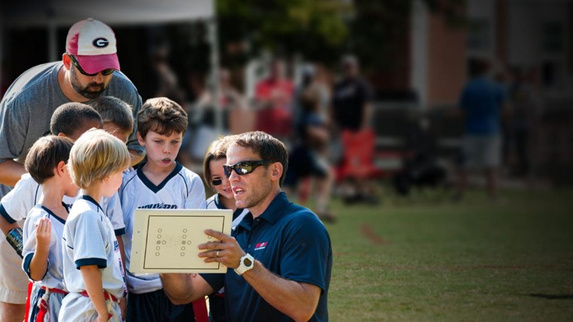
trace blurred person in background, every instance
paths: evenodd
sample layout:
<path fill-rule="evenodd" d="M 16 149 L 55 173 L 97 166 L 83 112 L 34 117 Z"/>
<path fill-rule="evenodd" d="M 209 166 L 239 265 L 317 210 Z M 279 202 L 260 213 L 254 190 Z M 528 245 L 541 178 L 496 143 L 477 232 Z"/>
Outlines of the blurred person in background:
<path fill-rule="evenodd" d="M 465 124 L 457 191 L 453 200 L 461 200 L 468 184 L 469 170 L 483 170 L 486 182 L 487 192 L 490 198 L 494 199 L 498 198 L 498 170 L 501 163 L 501 139 L 501 118 L 506 109 L 506 97 L 505 92 L 501 86 L 488 77 L 490 65 L 487 60 L 476 59 L 470 62 L 469 70 L 471 78 L 462 91 L 459 102 L 460 108 L 463 114 Z"/>
<path fill-rule="evenodd" d="M 373 97 L 371 88 L 367 81 L 360 75 L 359 64 L 358 59 L 354 56 L 348 55 L 342 58 L 342 77 L 334 86 L 333 90 L 332 107 L 332 117 L 335 124 L 340 131 L 348 130 L 355 132 L 370 128 L 370 123 L 372 115 L 372 110 L 371 101 Z"/>
<path fill-rule="evenodd" d="M 157 77 L 157 88 L 153 97 L 167 97 L 173 100 L 179 104 L 185 107 L 185 93 L 179 84 L 179 80 L 169 63 L 169 55 L 170 51 L 168 45 L 161 45 L 152 52 L 151 57 L 151 65 Z"/>
<path fill-rule="evenodd" d="M 229 133 L 233 134 L 237 134 L 250 131 L 254 129 L 255 116 L 252 110 L 248 109 L 244 97 L 235 86 L 232 81 L 232 76 L 231 71 L 223 67 L 219 72 L 220 103 L 224 112 L 224 117 Z"/>
<path fill-rule="evenodd" d="M 321 220 L 328 222 L 335 222 L 336 216 L 327 208 L 330 198 L 334 181 L 334 174 L 328 161 L 327 154 L 329 142 L 329 125 L 324 112 L 325 99 L 323 86 L 315 80 L 315 68 L 309 65 L 305 67 L 300 88 L 297 91 L 297 97 L 294 106 L 296 106 L 295 131 L 293 147 L 289 153 L 289 165 L 284 183 L 285 191 L 294 198 L 303 193 L 302 189 L 306 188 L 306 180 L 301 183 L 301 179 L 315 179 L 316 186 L 313 194 L 315 198 L 315 211 Z"/>
<path fill-rule="evenodd" d="M 215 96 L 216 94 L 207 86 L 203 87 L 196 102 L 188 112 L 190 116 L 190 129 L 186 132 L 180 157 L 182 163 L 190 164 L 202 162 L 210 144 L 221 134 L 231 133 L 235 134 L 250 130 L 253 126 L 253 112 L 247 109 L 243 95 L 240 93 L 232 83 L 231 72 L 224 67 L 219 70 L 219 93 L 218 102 Z M 218 113 L 221 113 L 222 128 L 218 129 L 217 124 Z"/>
<path fill-rule="evenodd" d="M 279 139 L 288 143 L 288 139 L 292 132 L 292 110 L 291 106 L 294 94 L 294 84 L 285 74 L 285 64 L 283 60 L 279 58 L 273 58 L 270 63 L 269 68 L 269 75 L 257 83 L 255 87 L 255 103 L 257 110 L 255 129 L 266 132 Z"/>
<path fill-rule="evenodd" d="M 347 169 L 366 166 L 370 168 L 371 164 L 364 164 L 367 158 L 363 156 L 350 156 L 348 152 L 349 148 L 367 155 L 373 151 L 374 147 L 370 140 L 363 140 L 362 138 L 374 136 L 371 126 L 373 93 L 370 85 L 360 74 L 358 59 L 352 55 L 346 55 L 341 60 L 342 76 L 335 84 L 332 92 L 331 117 L 334 128 L 332 140 L 341 142 L 340 158 L 337 165 L 339 173 L 346 172 L 343 168 Z M 346 202 L 363 201 L 377 203 L 374 186 L 371 180 L 365 180 L 352 176 L 347 178 L 343 177 L 337 179 L 345 181 L 339 187 L 339 193 Z M 361 146 L 347 146 L 350 141 Z M 349 159 L 356 157 L 362 161 L 358 162 Z M 351 169 L 351 172 L 360 172 L 359 169 Z"/>

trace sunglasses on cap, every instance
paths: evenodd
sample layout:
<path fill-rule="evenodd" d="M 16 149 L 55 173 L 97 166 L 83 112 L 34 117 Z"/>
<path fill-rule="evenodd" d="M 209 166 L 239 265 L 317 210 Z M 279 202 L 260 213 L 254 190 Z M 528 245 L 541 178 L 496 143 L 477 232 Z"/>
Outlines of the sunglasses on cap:
<path fill-rule="evenodd" d="M 239 175 L 245 175 L 251 173 L 258 167 L 262 165 L 272 163 L 272 161 L 266 160 L 259 160 L 255 161 L 251 160 L 252 161 L 243 161 L 236 163 L 232 165 L 223 165 L 224 172 L 227 177 L 230 177 L 231 173 L 233 170 Z"/>
<path fill-rule="evenodd" d="M 70 57 L 73 64 L 78 70 L 82 75 L 89 76 L 95 76 L 99 73 L 100 73 L 104 76 L 108 76 L 112 74 L 115 70 L 116 69 L 111 68 L 102 70 L 97 73 L 94 73 L 90 74 L 84 71 L 77 60 L 73 55 L 69 54 L 69 58 Z"/>

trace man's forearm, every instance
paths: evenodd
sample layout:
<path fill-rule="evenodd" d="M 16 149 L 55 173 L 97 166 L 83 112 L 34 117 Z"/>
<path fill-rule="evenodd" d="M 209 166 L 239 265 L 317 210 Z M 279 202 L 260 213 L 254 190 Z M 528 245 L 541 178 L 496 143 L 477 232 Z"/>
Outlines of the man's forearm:
<path fill-rule="evenodd" d="M 23 165 L 11 159 L 5 159 L 0 162 L 0 184 L 8 185 L 14 187 L 21 177 L 26 171 Z"/>
<path fill-rule="evenodd" d="M 287 315 L 296 321 L 308 321 L 312 316 L 316 310 L 321 292 L 321 289 L 315 285 L 288 280 L 274 274 L 267 269 L 259 262 L 255 260 L 255 266 L 250 270 L 241 275 L 256 291 L 260 295 L 274 308 Z"/>

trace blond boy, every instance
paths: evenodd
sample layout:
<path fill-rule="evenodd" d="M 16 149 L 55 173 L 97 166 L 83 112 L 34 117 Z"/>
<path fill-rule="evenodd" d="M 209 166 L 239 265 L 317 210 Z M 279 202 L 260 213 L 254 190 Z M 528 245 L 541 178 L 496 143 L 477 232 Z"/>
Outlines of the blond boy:
<path fill-rule="evenodd" d="M 59 317 L 59 321 L 122 321 L 121 310 L 118 302 L 126 292 L 123 275 L 123 267 L 118 244 L 112 224 L 97 201 L 105 197 L 111 197 L 120 186 L 123 172 L 130 164 L 130 156 L 125 143 L 103 130 L 93 129 L 83 134 L 75 143 L 71 151 L 68 165 L 72 179 L 81 189 L 81 196 L 75 202 L 64 227 L 62 251 L 63 257 L 64 281 L 70 293 L 64 298 Z"/>

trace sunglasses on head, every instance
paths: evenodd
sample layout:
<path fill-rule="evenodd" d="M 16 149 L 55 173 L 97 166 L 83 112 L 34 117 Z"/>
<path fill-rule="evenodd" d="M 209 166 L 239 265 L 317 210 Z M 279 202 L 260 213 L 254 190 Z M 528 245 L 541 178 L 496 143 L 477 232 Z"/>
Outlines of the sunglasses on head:
<path fill-rule="evenodd" d="M 90 74 L 84 71 L 77 60 L 73 55 L 69 54 L 69 58 L 70 57 L 73 64 L 78 70 L 80 73 L 86 76 L 95 76 L 99 73 L 100 73 L 104 76 L 108 76 L 112 74 L 115 70 L 116 69 L 111 68 L 102 70 L 97 73 L 94 73 Z"/>
<path fill-rule="evenodd" d="M 251 173 L 258 167 L 262 165 L 272 163 L 272 161 L 266 160 L 260 160 L 256 161 L 243 161 L 236 163 L 232 165 L 223 165 L 224 172 L 227 177 L 230 177 L 231 173 L 233 170 L 239 175 L 245 175 Z"/>

